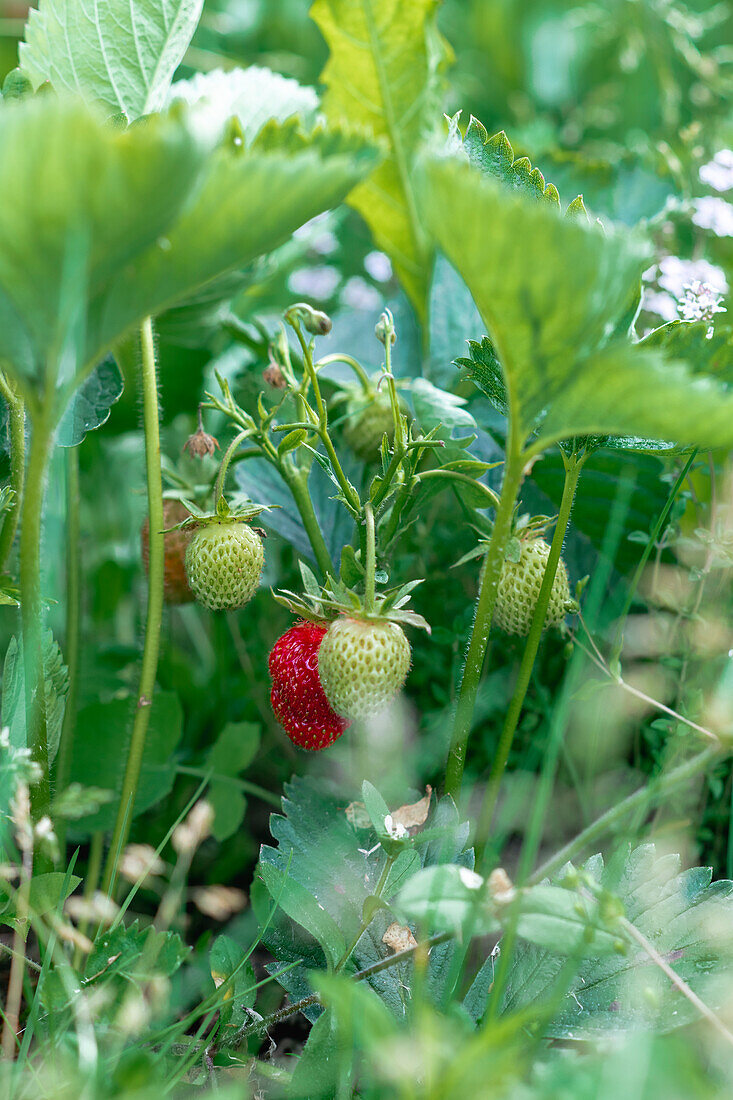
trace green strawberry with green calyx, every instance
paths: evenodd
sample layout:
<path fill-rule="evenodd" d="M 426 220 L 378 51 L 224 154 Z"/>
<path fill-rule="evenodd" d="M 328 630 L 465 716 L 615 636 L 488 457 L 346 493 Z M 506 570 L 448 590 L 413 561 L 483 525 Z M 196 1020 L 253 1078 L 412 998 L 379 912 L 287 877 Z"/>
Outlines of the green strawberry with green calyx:
<path fill-rule="evenodd" d="M 263 510 L 263 506 L 247 505 L 235 512 L 231 511 L 224 500 L 220 498 L 215 515 L 206 515 L 186 500 L 194 516 L 183 525 L 196 528 L 186 550 L 185 565 L 188 582 L 198 602 L 213 610 L 231 610 L 243 607 L 252 597 L 258 588 L 264 562 L 263 531 L 250 525 L 249 521 Z"/>
<path fill-rule="evenodd" d="M 389 392 L 387 389 L 368 394 L 362 390 L 355 394 L 346 405 L 343 434 L 346 442 L 353 452 L 365 462 L 378 462 L 382 439 L 386 434 L 389 445 L 393 444 L 395 432 L 394 420 Z M 409 412 L 403 400 L 398 400 L 400 414 L 405 415 Z"/>
<path fill-rule="evenodd" d="M 494 618 L 495 623 L 507 633 L 526 636 L 529 632 L 543 579 L 551 546 L 541 537 L 511 540 L 519 545 L 518 561 L 504 560 L 498 584 Z M 553 583 L 545 620 L 545 628 L 560 625 L 567 612 L 576 607 L 570 596 L 567 572 L 564 562 L 560 558 Z"/>
<path fill-rule="evenodd" d="M 411 648 L 403 631 L 397 623 L 386 620 L 368 620 L 346 617 L 335 620 L 330 626 L 321 644 L 318 659 L 319 676 L 328 701 L 336 713 L 350 720 L 365 718 L 384 709 L 404 685 L 411 663 Z"/>

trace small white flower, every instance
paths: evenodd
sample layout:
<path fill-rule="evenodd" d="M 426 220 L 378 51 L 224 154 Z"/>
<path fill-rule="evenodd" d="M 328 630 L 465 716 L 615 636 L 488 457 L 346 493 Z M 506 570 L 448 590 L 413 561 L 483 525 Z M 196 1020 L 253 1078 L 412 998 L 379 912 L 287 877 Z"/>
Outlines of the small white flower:
<path fill-rule="evenodd" d="M 468 889 L 473 890 L 479 890 L 483 885 L 484 880 L 479 874 L 465 867 L 459 867 L 459 877 L 464 886 Z"/>
<path fill-rule="evenodd" d="M 8 726 L 4 726 L 0 731 L 0 749 L 9 749 L 10 745 L 10 731 Z"/>
<path fill-rule="evenodd" d="M 723 149 L 718 152 L 712 161 L 702 166 L 699 173 L 701 181 L 707 184 L 716 190 L 722 192 L 733 189 L 733 150 Z"/>
<path fill-rule="evenodd" d="M 390 838 L 398 840 L 408 836 L 408 831 L 402 823 L 394 823 L 391 813 L 385 816 L 384 823 L 384 827 L 387 834 Z"/>
<path fill-rule="evenodd" d="M 708 337 L 713 333 L 712 323 L 715 314 L 727 312 L 726 308 L 720 304 L 721 296 L 716 289 L 708 284 L 696 281 L 685 286 L 682 298 L 679 303 L 679 313 L 683 320 L 690 322 L 705 321 L 709 324 Z"/>
<path fill-rule="evenodd" d="M 695 260 L 689 260 L 674 256 L 667 256 L 659 262 L 658 286 L 678 299 L 683 294 L 685 286 L 697 280 L 710 285 L 721 294 L 725 294 L 729 288 L 724 271 L 720 268 L 703 259 Z M 653 277 L 654 268 L 644 276 Z"/>
<path fill-rule="evenodd" d="M 733 204 L 718 196 L 705 196 L 694 201 L 695 212 L 692 217 L 692 222 L 702 228 L 710 230 L 719 237 L 733 237 Z"/>
<path fill-rule="evenodd" d="M 364 266 L 368 274 L 374 279 L 379 282 L 387 282 L 392 276 L 393 271 L 391 262 L 386 254 L 375 250 L 366 255 L 364 261 Z"/>

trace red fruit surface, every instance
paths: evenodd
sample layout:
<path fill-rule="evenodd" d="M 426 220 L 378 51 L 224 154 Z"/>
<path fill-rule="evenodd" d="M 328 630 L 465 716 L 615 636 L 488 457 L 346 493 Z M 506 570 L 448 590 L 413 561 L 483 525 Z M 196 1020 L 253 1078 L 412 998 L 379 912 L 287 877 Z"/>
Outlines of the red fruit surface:
<path fill-rule="evenodd" d="M 293 743 L 301 748 L 313 751 L 324 749 L 341 736 L 351 723 L 333 711 L 323 691 L 318 674 L 318 653 L 327 628 L 313 623 L 302 622 L 294 625 L 276 642 L 269 656 L 269 669 L 272 680 L 271 701 L 274 713 Z"/>

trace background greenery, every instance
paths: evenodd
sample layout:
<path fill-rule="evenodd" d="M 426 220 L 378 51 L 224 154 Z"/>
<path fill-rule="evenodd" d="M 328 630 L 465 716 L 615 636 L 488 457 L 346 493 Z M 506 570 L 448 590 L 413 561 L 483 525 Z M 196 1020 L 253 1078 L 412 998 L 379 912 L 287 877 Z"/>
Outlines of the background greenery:
<path fill-rule="evenodd" d="M 115 1014 L 137 978 L 135 967 L 118 967 L 100 999 L 100 1044 L 114 1070 L 85 1078 L 89 1096 L 187 1095 L 221 1084 L 221 1095 L 280 1095 L 309 1029 L 302 1016 L 274 1026 L 272 1058 L 261 1036 L 200 1056 L 195 1027 L 172 1026 L 212 991 L 212 972 L 230 974 L 254 941 L 228 1026 L 243 1025 L 253 974 L 302 958 L 323 965 L 313 940 L 279 917 L 262 936 L 268 908 L 259 875 L 252 880 L 262 844 L 272 845 L 270 816 L 285 790 L 309 821 L 346 807 L 368 777 L 391 807 L 442 787 L 451 716 L 472 618 L 479 568 L 475 559 L 457 565 L 476 545 L 475 516 L 464 493 L 425 494 L 390 562 L 395 580 L 425 577 L 412 605 L 432 623 L 432 635 L 413 637 L 413 667 L 402 702 L 390 722 L 352 731 L 328 752 L 312 756 L 297 752 L 283 735 L 268 706 L 267 652 L 292 619 L 270 599 L 269 586 L 297 590 L 299 557 L 311 555 L 296 513 L 264 466 L 236 465 L 237 486 L 257 498 L 283 504 L 268 526 L 267 565 L 260 594 L 241 613 L 209 614 L 191 605 L 165 613 L 153 729 L 131 841 L 157 847 L 212 768 L 213 834 L 196 850 L 175 927 L 192 951 L 168 941 L 147 974 L 170 981 L 157 1004 L 149 987 L 144 996 L 150 1012 L 124 1035 Z M 472 114 L 489 132 L 506 131 L 515 160 L 527 156 L 557 186 L 564 207 L 579 193 L 592 219 L 639 227 L 647 240 L 645 295 L 635 329 L 639 337 L 677 316 L 684 284 L 702 278 L 724 294 L 733 280 L 733 231 L 726 193 L 704 167 L 733 142 L 730 107 L 733 15 L 727 5 L 695 0 L 609 0 L 603 4 L 529 0 L 444 0 L 426 45 L 408 20 L 421 27 L 425 4 L 403 5 L 408 45 L 395 43 L 389 72 L 441 74 L 420 106 L 419 132 L 403 136 L 411 154 L 431 129 L 442 142 L 455 113 L 464 132 Z M 491 464 L 504 450 L 505 419 L 453 364 L 487 329 L 463 281 L 490 262 L 480 234 L 494 219 L 505 227 L 507 250 L 531 246 L 510 234 L 512 213 L 476 204 L 458 180 L 438 181 L 432 232 L 442 251 L 432 268 L 432 244 L 376 208 L 366 188 L 232 275 L 223 307 L 217 295 L 163 313 L 156 324 L 166 488 L 207 486 L 217 469 L 181 454 L 216 370 L 228 379 L 241 407 L 253 409 L 281 312 L 297 298 L 327 311 L 335 323 L 325 351 L 342 350 L 357 356 L 371 373 L 383 362 L 372 328 L 386 304 L 397 322 L 394 369 L 399 380 L 423 379 L 460 400 L 415 387 L 408 392 L 412 410 L 425 429 L 439 421 L 449 449 L 472 436 L 471 455 Z M 290 1095 L 456 1096 L 491 1086 L 499 1096 L 724 1096 L 731 1058 L 697 1027 L 681 1042 L 663 1035 L 672 1020 L 604 1022 L 626 1045 L 599 1043 L 591 1025 L 580 1048 L 559 1024 L 557 1043 L 521 1032 L 473 1031 L 470 985 L 492 946 L 484 937 L 469 951 L 460 980 L 441 992 L 414 987 L 410 1039 L 393 1024 L 405 1003 L 405 973 L 377 987 L 382 1004 L 360 1001 L 360 988 L 322 975 L 324 1000 L 336 1007 L 321 1015 L 290 1086 Z M 561 706 L 563 730 L 549 811 L 543 819 L 538 863 L 650 777 L 671 769 L 691 752 L 690 727 L 625 693 L 587 661 L 563 695 L 579 646 L 554 632 L 543 642 L 513 745 L 490 844 L 513 875 L 542 786 L 542 775 Z M 120 360 L 125 384 L 102 427 L 79 446 L 82 640 L 72 778 L 85 786 L 114 788 L 127 723 L 127 698 L 136 689 L 147 586 L 140 555 L 140 529 L 146 514 L 145 457 L 135 359 Z M 699 451 L 658 532 L 624 637 L 624 679 L 671 710 L 707 727 L 728 722 L 731 695 L 730 458 L 724 449 Z M 563 554 L 573 583 L 591 575 L 592 605 L 587 615 L 594 639 L 611 649 L 630 583 L 688 455 L 601 449 L 587 461 Z M 177 77 L 259 65 L 324 91 L 323 111 L 353 113 L 345 74 L 351 61 L 324 71 L 340 31 L 326 4 L 306 0 L 208 0 Z M 721 759 L 649 814 L 624 822 L 611 854 L 642 838 L 685 862 L 712 866 L 715 877 L 733 878 L 733 769 Z M 460 820 L 475 819 L 512 689 L 522 641 L 494 632 L 480 685 Z M 51 456 L 43 540 L 43 593 L 49 597 L 48 625 L 63 650 L 66 625 L 67 450 L 57 445 Z M 522 512 L 556 514 L 564 477 L 558 448 L 540 458 L 522 488 Z M 114 810 L 107 804 L 87 808 L 67 823 L 79 875 L 92 855 L 90 839 L 99 829 L 110 829 Z M 64 990 L 51 991 L 44 1030 L 75 1095 L 78 1047 L 52 1019 L 65 1011 Z M 306 888 L 339 868 L 338 829 L 308 840 Z M 225 884 L 243 890 L 249 903 L 219 920 L 196 904 L 196 890 Z M 23 34 L 24 5 L 4 3 L 0 65 L 5 74 L 17 64 L 17 40 Z M 340 525 L 327 481 L 312 486 L 328 546 L 334 553 L 349 536 Z M 731 344 L 723 315 L 706 363 L 694 367 L 731 383 Z M 157 910 L 164 876 L 142 886 L 129 912 L 145 926 Z M 510 275 L 498 264 L 496 285 L 487 284 L 483 317 L 513 294 Z M 50 1085 L 44 1056 L 19 1096 L 66 1095 Z M 365 1069 L 329 1079 L 317 1068 L 324 1058 L 349 1064 L 355 1049 Z M 275 1012 L 282 998 L 281 986 L 269 981 L 257 992 L 256 1012 Z M 282 983 L 294 1001 L 311 990 L 302 961 Z M 337 413 L 334 432 L 355 482 L 367 476 L 345 444 Z M 455 837 L 454 851 L 422 858 L 428 865 L 462 858 L 466 837 Z M 0 616 L 0 650 L 17 632 L 14 610 Z M 215 414 L 206 420 L 213 435 L 228 439 L 226 422 Z M 379 957 L 380 935 L 357 966 L 363 968 Z M 672 436 L 642 423 L 634 434 Z M 543 961 L 522 956 L 519 965 L 537 970 Z M 500 469 L 485 480 L 499 489 Z"/>

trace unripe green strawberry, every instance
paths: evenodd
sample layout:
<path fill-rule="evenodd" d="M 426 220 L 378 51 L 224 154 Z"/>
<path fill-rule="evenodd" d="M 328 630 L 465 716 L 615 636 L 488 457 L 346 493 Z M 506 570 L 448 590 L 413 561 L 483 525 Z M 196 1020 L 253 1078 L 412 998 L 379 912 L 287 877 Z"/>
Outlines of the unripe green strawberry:
<path fill-rule="evenodd" d="M 227 522 L 206 523 L 194 534 L 187 548 L 185 563 L 188 582 L 198 601 L 213 610 L 241 608 L 250 600 L 257 589 L 264 562 L 262 539 L 248 523 L 232 520 Z"/>
<path fill-rule="evenodd" d="M 509 634 L 527 635 L 530 629 L 550 550 L 549 544 L 543 538 L 532 538 L 521 542 L 521 556 L 517 563 L 507 560 L 503 564 L 498 586 L 494 622 Z M 544 627 L 559 625 L 571 605 L 567 573 L 564 563 L 560 558 L 552 588 Z"/>
<path fill-rule="evenodd" d="M 344 426 L 344 439 L 353 452 L 363 461 L 374 462 L 378 460 L 382 439 L 386 433 L 390 445 L 394 439 L 394 421 L 389 392 L 380 391 L 369 401 L 363 393 L 347 405 L 347 419 Z M 404 404 L 400 401 L 400 412 L 406 412 Z"/>
<path fill-rule="evenodd" d="M 404 684 L 411 662 L 411 648 L 400 626 L 388 621 L 366 621 L 343 617 L 332 623 L 320 647 L 318 661 L 320 679 L 327 698 L 336 713 L 351 720 L 364 718 L 383 709 Z"/>

